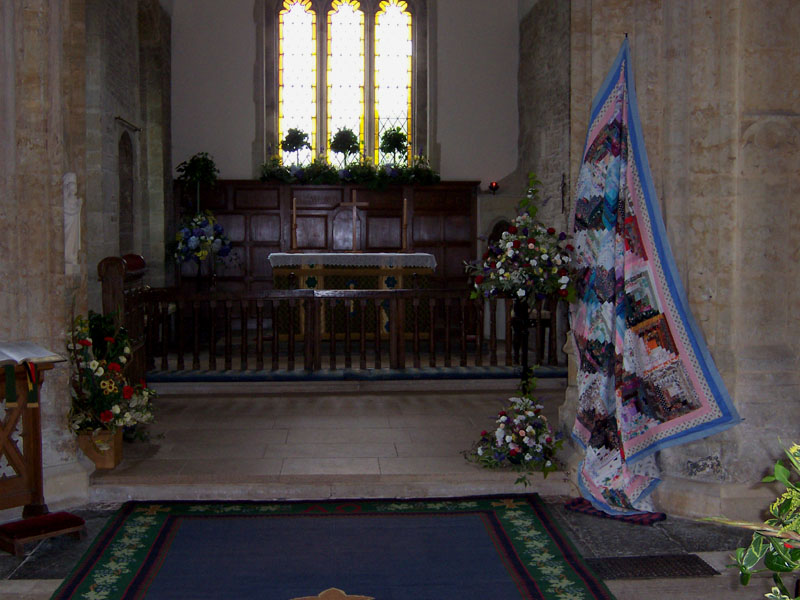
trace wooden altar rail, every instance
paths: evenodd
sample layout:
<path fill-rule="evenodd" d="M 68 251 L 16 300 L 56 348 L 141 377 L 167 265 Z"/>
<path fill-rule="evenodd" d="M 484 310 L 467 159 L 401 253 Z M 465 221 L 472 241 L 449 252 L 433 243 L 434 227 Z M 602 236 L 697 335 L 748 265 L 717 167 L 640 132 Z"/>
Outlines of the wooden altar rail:
<path fill-rule="evenodd" d="M 165 372 L 193 370 L 227 371 L 266 370 L 378 369 L 391 368 L 513 366 L 520 363 L 520 349 L 513 347 L 510 317 L 506 319 L 504 335 L 498 330 L 498 304 L 504 304 L 507 316 L 511 314 L 512 300 L 492 299 L 486 302 L 469 299 L 467 292 L 450 290 L 274 290 L 236 295 L 212 292 L 187 295 L 172 289 L 153 289 L 135 297 L 141 309 L 128 314 L 140 314 L 146 322 L 146 353 L 149 368 Z M 542 365 L 545 353 L 544 334 L 549 329 L 547 348 L 548 364 L 557 364 L 555 313 L 542 303 L 547 322 L 533 318 L 534 339 L 538 341 L 535 362 Z"/>

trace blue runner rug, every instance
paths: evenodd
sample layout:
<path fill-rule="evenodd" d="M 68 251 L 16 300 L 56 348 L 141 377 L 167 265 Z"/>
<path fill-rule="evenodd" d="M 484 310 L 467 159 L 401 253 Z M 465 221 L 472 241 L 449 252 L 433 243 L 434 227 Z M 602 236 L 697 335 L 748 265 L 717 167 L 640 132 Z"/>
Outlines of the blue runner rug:
<path fill-rule="evenodd" d="M 129 502 L 118 512 L 53 597 L 57 599 L 226 599 L 325 600 L 566 599 L 612 599 L 607 589 L 589 569 L 551 519 L 537 495 L 507 497 L 412 501 L 260 502 Z"/>

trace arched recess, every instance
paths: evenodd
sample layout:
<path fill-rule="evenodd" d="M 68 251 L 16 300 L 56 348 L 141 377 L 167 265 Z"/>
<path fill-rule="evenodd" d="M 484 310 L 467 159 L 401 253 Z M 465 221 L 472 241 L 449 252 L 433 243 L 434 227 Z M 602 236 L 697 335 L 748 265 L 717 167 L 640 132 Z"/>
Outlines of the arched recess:
<path fill-rule="evenodd" d="M 134 175 L 135 171 L 133 145 L 130 135 L 125 130 L 120 137 L 118 145 L 119 217 L 119 251 L 121 255 L 134 252 Z"/>

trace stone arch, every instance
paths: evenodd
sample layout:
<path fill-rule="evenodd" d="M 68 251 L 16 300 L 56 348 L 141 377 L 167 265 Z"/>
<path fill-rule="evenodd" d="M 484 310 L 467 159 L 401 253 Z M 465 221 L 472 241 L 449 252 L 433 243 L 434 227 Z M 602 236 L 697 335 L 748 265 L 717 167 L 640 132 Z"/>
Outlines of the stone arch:
<path fill-rule="evenodd" d="M 497 243 L 500 239 L 503 232 L 507 231 L 511 225 L 510 221 L 504 218 L 500 218 L 493 223 L 487 235 L 487 244 Z"/>
<path fill-rule="evenodd" d="M 118 144 L 119 221 L 119 251 L 121 255 L 134 252 L 134 176 L 135 170 L 133 144 L 128 132 L 124 131 L 120 137 Z"/>

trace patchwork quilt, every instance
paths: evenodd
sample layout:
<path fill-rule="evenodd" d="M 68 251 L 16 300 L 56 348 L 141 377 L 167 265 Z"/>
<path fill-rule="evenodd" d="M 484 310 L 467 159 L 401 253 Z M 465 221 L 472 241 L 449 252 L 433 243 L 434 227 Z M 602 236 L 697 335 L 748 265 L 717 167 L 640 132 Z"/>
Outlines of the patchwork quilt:
<path fill-rule="evenodd" d="M 579 355 L 579 406 L 573 434 L 586 451 L 578 479 L 583 494 L 594 506 L 612 515 L 652 511 L 649 495 L 659 480 L 654 454 L 660 449 L 705 437 L 735 425 L 740 420 L 693 318 L 671 253 L 653 184 L 643 140 L 632 76 L 629 45 L 626 39 L 607 77 L 593 103 L 588 134 L 579 175 L 571 222 L 577 277 L 578 302 L 571 309 L 572 329 Z"/>

